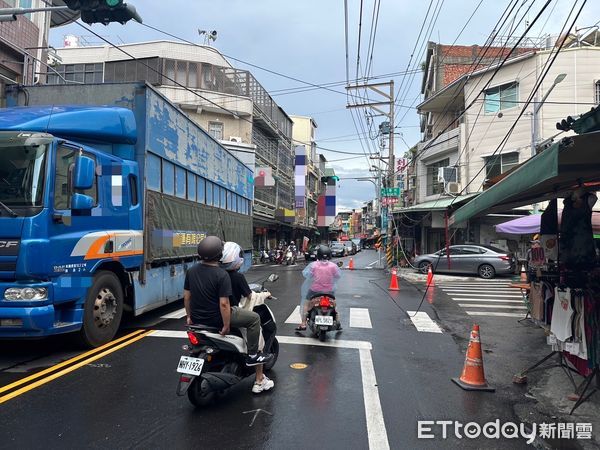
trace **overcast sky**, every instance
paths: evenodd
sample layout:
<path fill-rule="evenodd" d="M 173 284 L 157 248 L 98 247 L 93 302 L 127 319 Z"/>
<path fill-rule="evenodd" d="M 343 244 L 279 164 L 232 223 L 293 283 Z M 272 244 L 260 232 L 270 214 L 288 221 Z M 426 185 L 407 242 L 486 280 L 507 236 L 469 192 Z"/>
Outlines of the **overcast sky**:
<path fill-rule="evenodd" d="M 147 24 L 194 42 L 203 43 L 197 29 L 217 30 L 219 36 L 213 46 L 225 54 L 292 77 L 315 84 L 342 82 L 346 79 L 344 0 L 193 0 L 171 0 L 167 2 L 130 0 Z M 424 58 L 424 48 L 427 40 L 452 44 L 481 0 L 381 0 L 377 30 L 373 48 L 371 76 L 392 74 L 419 67 Z M 343 85 L 333 86 L 333 92 L 322 89 L 280 96 L 273 91 L 304 86 L 298 82 L 232 61 L 234 66 L 250 70 L 288 114 L 313 116 L 318 125 L 316 140 L 321 147 L 347 152 L 360 153 L 378 148 L 377 140 L 359 140 L 351 114 L 346 108 L 347 101 Z M 396 137 L 396 156 L 400 158 L 406 149 L 419 141 L 419 121 L 414 106 L 420 102 L 421 74 L 388 76 L 380 81 L 395 80 L 397 92 L 400 85 L 406 87 L 398 97 L 397 121 L 401 135 Z M 330 163 L 341 178 L 338 193 L 338 210 L 359 207 L 374 196 L 374 187 L 371 183 L 342 179 L 346 177 L 369 176 L 367 159 L 363 157 Z M 458 39 L 457 45 L 483 45 L 502 13 L 510 2 L 506 0 L 482 0 L 477 12 Z M 131 21 L 125 25 L 94 25 L 91 29 L 115 43 L 127 43 L 171 38 Z M 530 35 L 557 34 L 573 4 L 573 0 L 553 0 Z M 360 0 L 348 0 L 349 14 L 349 62 L 351 79 L 356 77 Z M 375 0 L 363 0 L 363 9 L 360 74 L 364 73 Z M 97 43 L 98 39 L 79 26 L 74 24 L 51 30 L 51 45 L 61 48 L 65 34 L 83 35 L 86 40 Z M 576 25 L 581 28 L 600 22 L 600 1 L 589 0 Z M 546 0 L 521 0 L 523 12 L 534 2 L 528 17 L 532 21 Z M 322 150 L 329 160 L 352 157 Z M 418 40 L 421 26 L 431 4 L 428 20 Z M 432 24 L 430 19 L 439 4 L 437 20 Z M 373 130 L 383 118 L 375 116 Z M 515 33 L 520 35 L 526 28 L 522 24 Z"/>

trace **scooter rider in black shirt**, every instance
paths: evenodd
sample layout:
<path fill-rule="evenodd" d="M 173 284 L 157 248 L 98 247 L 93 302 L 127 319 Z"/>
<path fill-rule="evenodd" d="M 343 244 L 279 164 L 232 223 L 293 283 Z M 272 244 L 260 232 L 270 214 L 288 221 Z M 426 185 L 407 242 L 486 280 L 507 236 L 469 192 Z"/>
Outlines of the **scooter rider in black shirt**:
<path fill-rule="evenodd" d="M 223 242 L 216 236 L 207 236 L 198 245 L 197 249 L 201 262 L 195 265 L 187 271 L 184 286 L 184 303 L 188 324 L 200 324 L 217 328 L 221 328 L 220 335 L 227 335 L 230 331 L 230 326 L 247 328 L 254 326 L 249 321 L 232 314 L 229 297 L 233 294 L 230 277 L 227 272 L 218 266 L 223 253 Z M 263 354 L 258 352 L 258 333 L 255 340 L 249 338 L 252 333 L 248 333 L 248 354 L 246 358 L 246 365 L 251 366 L 266 364 L 273 358 L 273 354 Z M 260 321 L 258 320 L 258 328 L 260 331 Z"/>

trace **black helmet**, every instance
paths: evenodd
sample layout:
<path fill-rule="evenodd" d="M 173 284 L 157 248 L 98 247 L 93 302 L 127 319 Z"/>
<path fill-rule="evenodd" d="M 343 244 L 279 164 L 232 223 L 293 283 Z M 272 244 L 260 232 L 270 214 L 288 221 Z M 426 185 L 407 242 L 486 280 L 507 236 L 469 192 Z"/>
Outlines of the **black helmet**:
<path fill-rule="evenodd" d="M 331 259 L 332 253 L 330 248 L 326 245 L 322 244 L 318 246 L 317 251 L 317 259 L 320 260 L 327 260 Z"/>
<path fill-rule="evenodd" d="M 220 238 L 216 236 L 207 236 L 198 244 L 197 249 L 198 254 L 201 260 L 210 261 L 219 261 L 222 256 L 224 245 Z"/>

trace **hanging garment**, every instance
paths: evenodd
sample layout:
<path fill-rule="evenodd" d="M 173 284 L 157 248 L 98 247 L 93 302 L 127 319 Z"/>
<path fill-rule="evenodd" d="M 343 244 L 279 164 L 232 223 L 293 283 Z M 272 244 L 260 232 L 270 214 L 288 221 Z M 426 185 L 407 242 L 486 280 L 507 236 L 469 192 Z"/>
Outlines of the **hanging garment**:
<path fill-rule="evenodd" d="M 547 262 L 556 262 L 558 259 L 558 242 L 557 235 L 542 235 L 540 238 L 541 245 L 544 251 L 544 257 Z"/>
<path fill-rule="evenodd" d="M 551 330 L 558 340 L 563 342 L 572 336 L 572 320 L 573 310 L 571 304 L 571 291 L 568 287 L 564 292 L 557 288 L 555 292 L 555 299 L 552 313 Z"/>
<path fill-rule="evenodd" d="M 555 290 L 554 286 L 550 282 L 542 281 L 542 284 L 544 288 L 544 302 L 543 315 L 543 319 L 542 319 L 545 324 L 551 324 L 551 313 L 553 306 Z"/>
<path fill-rule="evenodd" d="M 596 256 L 591 219 L 592 215 L 592 208 L 598 198 L 593 193 L 586 193 L 581 196 L 579 201 L 574 201 L 571 197 L 565 198 L 560 229 L 560 259 L 568 268 L 589 267 L 595 262 Z"/>
<path fill-rule="evenodd" d="M 587 345 L 588 365 L 589 368 L 596 368 L 600 362 L 600 326 L 598 302 L 591 293 L 586 292 L 584 296 L 584 307 L 585 329 L 586 341 Z"/>
<path fill-rule="evenodd" d="M 529 267 L 534 268 L 541 268 L 545 263 L 545 254 L 544 250 L 541 246 L 539 247 L 534 247 L 529 250 L 528 255 L 528 259 Z"/>
<path fill-rule="evenodd" d="M 582 359 L 587 360 L 587 347 L 585 331 L 585 322 L 584 299 L 582 291 L 575 291 L 575 293 L 572 297 L 572 305 L 574 312 L 572 318 L 573 342 L 578 344 L 577 351 L 572 353 Z"/>
<path fill-rule="evenodd" d="M 530 311 L 531 317 L 535 320 L 543 321 L 544 312 L 544 298 L 543 287 L 542 283 L 532 282 L 530 288 L 529 300 L 530 302 Z"/>
<path fill-rule="evenodd" d="M 548 206 L 540 218 L 540 240 L 543 250 L 544 248 L 545 260 L 554 262 L 558 260 L 558 243 L 557 236 L 559 231 L 558 226 L 558 220 L 557 199 L 554 199 L 549 202 Z"/>

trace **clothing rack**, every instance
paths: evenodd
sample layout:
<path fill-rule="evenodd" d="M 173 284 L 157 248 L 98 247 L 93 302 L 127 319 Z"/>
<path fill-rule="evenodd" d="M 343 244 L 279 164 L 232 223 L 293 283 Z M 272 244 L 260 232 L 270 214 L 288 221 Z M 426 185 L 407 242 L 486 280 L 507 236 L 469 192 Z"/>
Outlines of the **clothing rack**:
<path fill-rule="evenodd" d="M 595 367 L 591 373 L 584 380 L 581 384 L 576 391 L 577 394 L 581 388 L 583 388 L 580 394 L 578 399 L 569 414 L 572 415 L 575 410 L 582 404 L 589 399 L 592 395 L 600 390 L 600 367 Z M 596 381 L 595 385 L 590 392 L 586 394 L 587 391 L 590 387 L 594 378 Z"/>
<path fill-rule="evenodd" d="M 527 374 L 539 370 L 545 370 L 557 367 L 561 367 L 573 385 L 574 389 L 577 391 L 580 386 L 578 386 L 573 376 L 572 372 L 578 373 L 575 369 L 570 366 L 562 351 L 553 351 L 530 367 L 513 376 L 513 383 L 518 384 L 523 384 L 527 382 Z M 554 356 L 558 356 L 556 362 L 552 365 L 542 366 L 546 361 L 550 360 Z"/>

